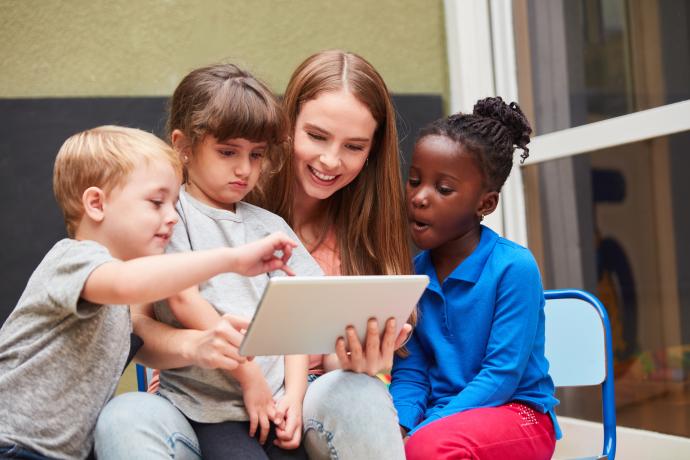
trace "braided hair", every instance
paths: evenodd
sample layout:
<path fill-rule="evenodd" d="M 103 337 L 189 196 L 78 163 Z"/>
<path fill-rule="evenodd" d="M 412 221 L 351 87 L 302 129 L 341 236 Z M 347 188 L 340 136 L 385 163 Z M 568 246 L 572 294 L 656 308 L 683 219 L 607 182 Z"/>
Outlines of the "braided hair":
<path fill-rule="evenodd" d="M 432 135 L 445 136 L 459 144 L 476 157 L 484 174 L 488 187 L 493 191 L 499 192 L 506 180 L 512 168 L 514 151 L 516 147 L 522 149 L 521 158 L 522 163 L 528 156 L 530 151 L 527 147 L 532 129 L 526 117 L 518 105 L 514 102 L 507 104 L 499 97 L 490 97 L 477 101 L 471 114 L 464 114 L 460 113 L 435 121 L 420 131 L 419 139 Z"/>

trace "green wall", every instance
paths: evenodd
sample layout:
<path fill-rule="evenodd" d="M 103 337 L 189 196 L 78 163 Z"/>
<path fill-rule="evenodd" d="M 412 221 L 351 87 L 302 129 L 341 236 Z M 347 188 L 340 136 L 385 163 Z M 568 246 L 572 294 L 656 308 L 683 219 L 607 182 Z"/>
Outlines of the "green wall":
<path fill-rule="evenodd" d="M 169 95 L 183 75 L 193 68 L 213 62 L 228 61 L 243 65 L 268 82 L 276 92 L 282 93 L 292 71 L 309 54 L 325 48 L 342 48 L 362 54 L 380 71 L 393 93 L 433 93 L 447 96 L 448 89 L 442 0 L 273 0 L 211 0 L 193 1 L 171 0 L 117 1 L 0 0 L 0 97 L 144 96 Z"/>

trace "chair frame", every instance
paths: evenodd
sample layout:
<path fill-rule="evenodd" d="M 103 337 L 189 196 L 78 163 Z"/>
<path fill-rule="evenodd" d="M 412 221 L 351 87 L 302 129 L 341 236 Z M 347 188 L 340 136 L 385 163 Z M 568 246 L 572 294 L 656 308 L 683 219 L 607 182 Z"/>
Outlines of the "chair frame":
<path fill-rule="evenodd" d="M 148 388 L 148 380 L 146 371 L 146 367 L 142 365 L 137 363 L 136 366 L 137 386 L 139 392 L 146 392 Z"/>
<path fill-rule="evenodd" d="M 606 376 L 604 380 L 601 384 L 602 396 L 602 408 L 604 435 L 602 454 L 596 458 L 614 459 L 616 450 L 616 422 L 615 399 L 614 384 L 612 336 L 610 322 L 605 308 L 598 298 L 591 294 L 585 291 L 574 289 L 564 289 L 560 290 L 545 290 L 544 295 L 546 300 L 557 299 L 575 299 L 582 300 L 592 305 L 599 315 L 603 324 L 605 333 L 604 341 L 605 345 L 606 371 Z"/>

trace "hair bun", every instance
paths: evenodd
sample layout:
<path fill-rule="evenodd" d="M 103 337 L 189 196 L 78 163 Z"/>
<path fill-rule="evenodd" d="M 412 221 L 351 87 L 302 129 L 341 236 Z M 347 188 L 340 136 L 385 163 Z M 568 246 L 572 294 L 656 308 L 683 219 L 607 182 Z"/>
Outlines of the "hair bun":
<path fill-rule="evenodd" d="M 526 117 L 518 105 L 514 102 L 507 104 L 503 101 L 501 97 L 487 97 L 477 102 L 473 109 L 473 114 L 479 116 L 495 120 L 502 124 L 508 131 L 514 145 L 523 150 L 523 159 L 527 157 L 528 150 L 526 147 L 529 142 L 532 129 Z"/>

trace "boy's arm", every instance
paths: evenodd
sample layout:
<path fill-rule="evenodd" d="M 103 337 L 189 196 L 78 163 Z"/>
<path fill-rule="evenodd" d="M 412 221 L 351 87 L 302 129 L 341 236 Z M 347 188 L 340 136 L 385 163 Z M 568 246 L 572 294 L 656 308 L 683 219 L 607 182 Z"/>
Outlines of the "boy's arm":
<path fill-rule="evenodd" d="M 103 264 L 94 270 L 88 278 L 83 288 L 81 297 L 88 301 L 98 304 L 130 304 L 145 303 L 163 299 L 221 273 L 232 271 L 248 276 L 254 276 L 262 273 L 279 269 L 291 273 L 287 262 L 296 243 L 280 231 L 257 241 L 235 248 L 219 248 L 211 250 L 143 257 L 123 262 L 111 262 Z M 276 256 L 275 251 L 282 251 L 281 257 Z"/>

